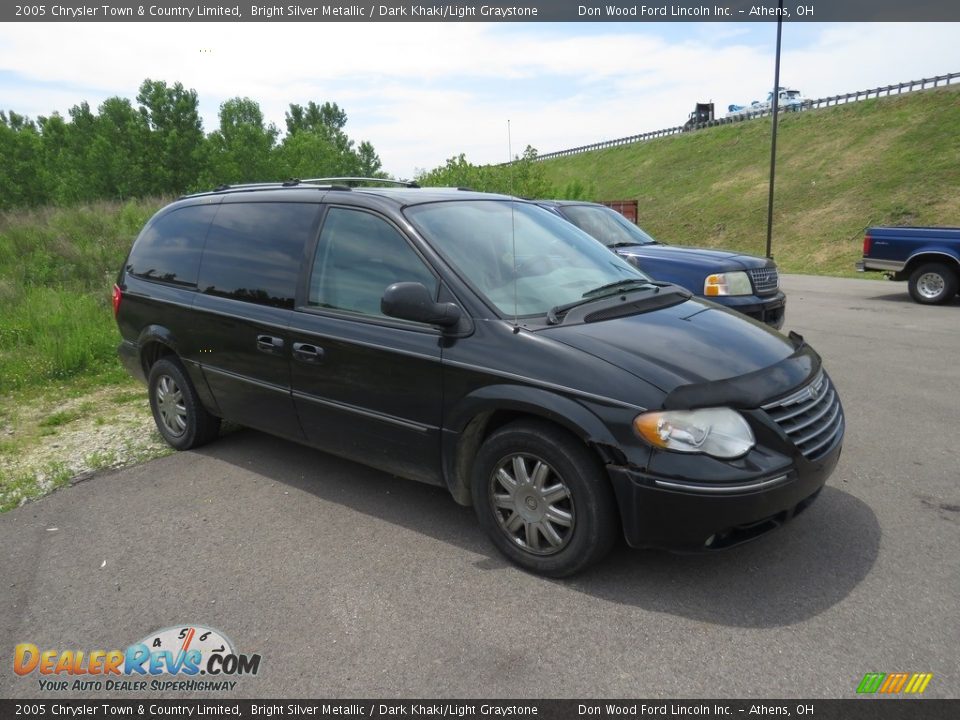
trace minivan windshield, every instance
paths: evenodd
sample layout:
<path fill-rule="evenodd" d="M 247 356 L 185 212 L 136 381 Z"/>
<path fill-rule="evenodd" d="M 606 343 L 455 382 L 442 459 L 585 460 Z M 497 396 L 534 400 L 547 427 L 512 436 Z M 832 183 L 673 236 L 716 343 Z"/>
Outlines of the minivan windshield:
<path fill-rule="evenodd" d="M 623 291 L 623 280 L 650 281 L 647 276 L 570 223 L 530 202 L 498 200 L 463 200 L 427 203 L 406 208 L 405 212 L 410 221 L 463 278 L 488 299 L 503 316 L 533 316 L 545 314 L 555 307 Z"/>
<path fill-rule="evenodd" d="M 635 245 L 658 244 L 656 240 L 636 225 L 632 223 L 619 213 L 609 207 L 589 205 L 566 205 L 558 208 L 561 214 L 578 227 L 602 242 L 609 247 L 619 247 L 629 245 Z"/>

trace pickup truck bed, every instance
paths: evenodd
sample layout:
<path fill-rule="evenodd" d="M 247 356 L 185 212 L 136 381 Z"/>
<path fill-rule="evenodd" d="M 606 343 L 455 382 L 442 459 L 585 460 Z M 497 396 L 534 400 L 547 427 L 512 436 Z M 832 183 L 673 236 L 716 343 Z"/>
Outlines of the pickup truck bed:
<path fill-rule="evenodd" d="M 863 258 L 856 263 L 857 271 L 882 271 L 895 280 L 907 280 L 910 296 L 920 304 L 941 304 L 952 300 L 960 289 L 960 228 L 950 227 L 871 227 L 866 230 L 863 245 Z"/>

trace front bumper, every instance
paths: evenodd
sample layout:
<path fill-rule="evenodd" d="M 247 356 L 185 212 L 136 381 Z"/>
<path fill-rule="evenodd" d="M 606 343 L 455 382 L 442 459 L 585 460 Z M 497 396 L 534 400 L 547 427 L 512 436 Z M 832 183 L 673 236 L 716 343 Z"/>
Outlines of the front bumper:
<path fill-rule="evenodd" d="M 773 295 L 767 296 L 750 295 L 746 296 L 703 296 L 708 300 L 737 311 L 754 319 L 764 323 L 778 330 L 782 328 L 785 318 L 786 297 L 782 290 Z"/>
<path fill-rule="evenodd" d="M 618 501 L 625 538 L 631 547 L 656 547 L 682 551 L 695 551 L 723 549 L 751 540 L 787 522 L 808 507 L 817 496 L 836 466 L 842 447 L 842 439 L 831 451 L 814 462 L 798 457 L 791 467 L 740 483 L 716 484 L 679 482 L 622 466 L 607 466 Z"/>

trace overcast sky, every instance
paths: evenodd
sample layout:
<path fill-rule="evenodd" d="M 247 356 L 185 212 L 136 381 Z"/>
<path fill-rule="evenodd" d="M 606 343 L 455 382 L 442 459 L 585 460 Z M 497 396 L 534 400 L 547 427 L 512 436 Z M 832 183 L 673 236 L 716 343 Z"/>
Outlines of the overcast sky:
<path fill-rule="evenodd" d="M 508 158 L 507 120 L 515 155 L 530 144 L 543 153 L 681 124 L 697 101 L 715 101 L 719 115 L 731 104 L 763 99 L 773 83 L 775 23 L 499 23 L 301 23 L 102 23 L 3 24 L 0 28 L 0 107 L 34 117 L 67 110 L 85 99 L 93 107 L 116 94 L 133 100 L 144 78 L 182 83 L 198 92 L 206 132 L 216 129 L 219 103 L 243 95 L 258 101 L 268 121 L 284 129 L 284 112 L 290 103 L 335 101 L 347 112 L 349 137 L 372 142 L 387 172 L 404 179 L 462 152 L 474 163 L 502 162 Z M 944 23 L 784 24 L 781 82 L 812 98 L 960 71 L 960 25 Z"/>

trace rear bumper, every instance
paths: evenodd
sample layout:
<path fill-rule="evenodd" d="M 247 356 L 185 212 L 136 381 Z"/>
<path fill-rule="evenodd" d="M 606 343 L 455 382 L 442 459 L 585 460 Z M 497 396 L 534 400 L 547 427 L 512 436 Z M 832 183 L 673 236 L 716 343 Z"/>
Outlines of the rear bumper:
<path fill-rule="evenodd" d="M 651 475 L 624 467 L 608 467 L 619 505 L 625 538 L 632 547 L 656 547 L 682 551 L 698 551 L 724 549 L 756 538 L 782 525 L 807 508 L 816 498 L 835 467 L 840 456 L 842 442 L 814 463 L 801 459 L 785 470 L 744 482 L 726 485 L 693 485 Z"/>
<path fill-rule="evenodd" d="M 858 272 L 871 271 L 877 271 L 894 273 L 901 272 L 907 264 L 903 261 L 864 258 L 855 262 L 855 267 Z"/>
<path fill-rule="evenodd" d="M 121 363 L 124 367 L 133 377 L 146 384 L 146 378 L 140 357 L 139 348 L 135 343 L 125 340 L 117 348 L 118 357 Z"/>

